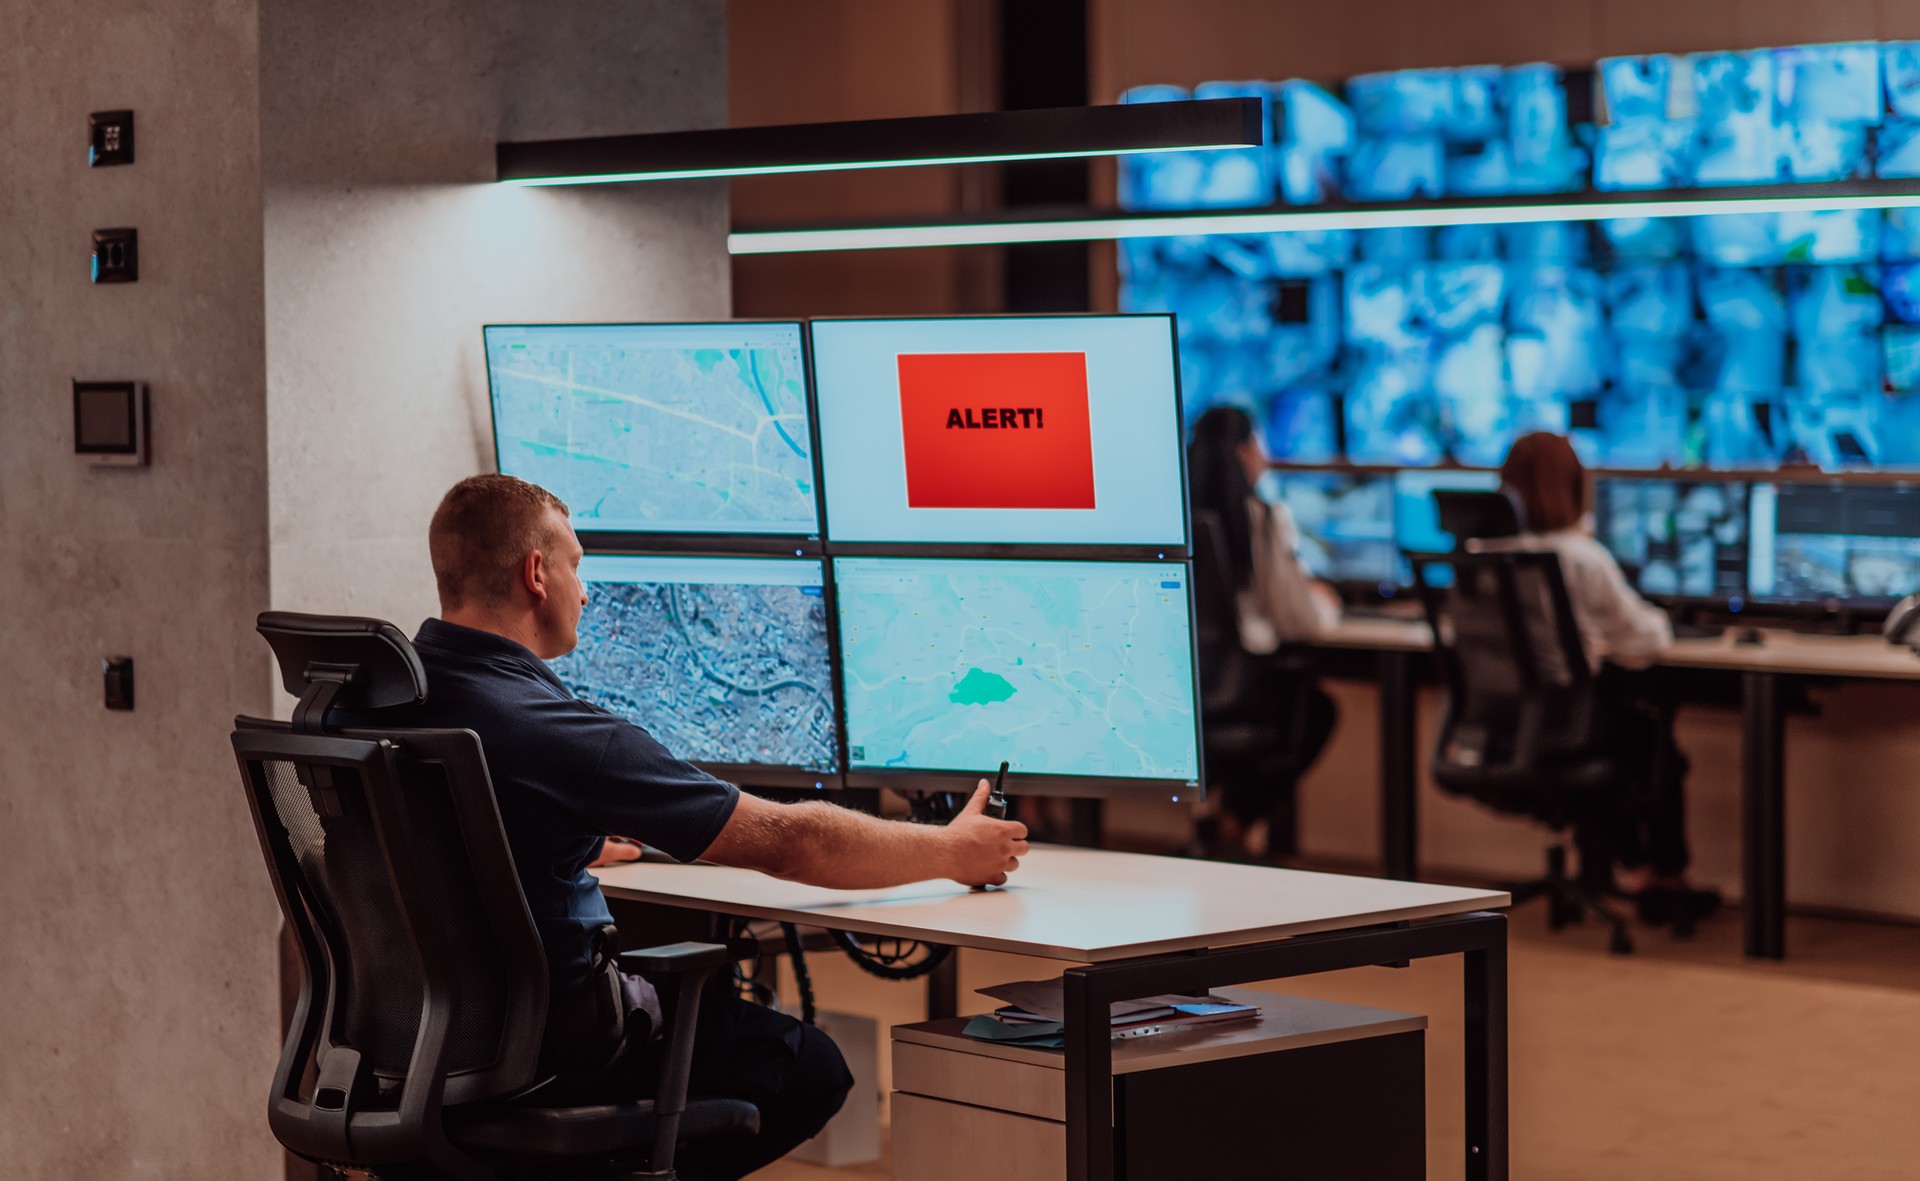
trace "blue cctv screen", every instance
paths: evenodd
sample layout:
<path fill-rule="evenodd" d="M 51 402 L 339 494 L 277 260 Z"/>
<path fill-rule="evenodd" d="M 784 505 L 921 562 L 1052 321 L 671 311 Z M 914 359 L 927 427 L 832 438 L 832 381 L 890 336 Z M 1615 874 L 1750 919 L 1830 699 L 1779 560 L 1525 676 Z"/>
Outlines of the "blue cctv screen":
<path fill-rule="evenodd" d="M 1655 599 L 1710 601 L 1740 606 L 1749 592 L 1746 585 L 1749 560 L 1749 486 L 1741 481 L 1604 478 L 1595 480 L 1593 511 L 1596 534 L 1640 593 Z"/>
<path fill-rule="evenodd" d="M 1845 604 L 1882 608 L 1920 589 L 1920 487 L 1901 485 L 1862 486 L 1827 483 L 1786 482 L 1755 485 L 1750 507 L 1751 555 L 1748 586 L 1754 602 L 1772 604 Z"/>
<path fill-rule="evenodd" d="M 1298 532 L 1298 555 L 1310 574 L 1333 582 L 1377 587 L 1396 585 L 1400 580 L 1400 560 L 1394 533 L 1394 484 L 1392 476 L 1335 472 L 1273 471 L 1263 478 L 1260 492 L 1268 499 L 1286 505 Z"/>
<path fill-rule="evenodd" d="M 1442 468 L 1495 466 L 1518 435 L 1538 429 L 1569 434 L 1587 463 L 1605 468 L 1765 470 L 1806 465 L 1829 471 L 1920 468 L 1920 208 L 1838 208 L 1586 221 L 1142 238 L 1120 243 L 1121 307 L 1177 314 L 1184 407 L 1190 419 L 1214 404 L 1239 404 L 1253 414 L 1271 454 L 1286 463 Z M 1120 160 L 1122 205 L 1144 211 L 1662 190 L 1920 178 L 1920 42 L 1855 43 L 1606 58 L 1588 76 L 1541 64 L 1376 72 L 1330 86 L 1298 80 L 1136 88 L 1123 101 L 1164 101 L 1213 92 L 1259 96 L 1270 111 L 1271 141 L 1261 164 L 1256 151 L 1146 154 Z"/>
<path fill-rule="evenodd" d="M 1499 475 L 1490 471 L 1426 471 L 1408 470 L 1394 475 L 1394 533 L 1397 549 L 1418 554 L 1437 554 L 1451 552 L 1455 546 L 1455 537 L 1441 528 L 1434 493 L 1441 490 L 1458 491 L 1492 491 L 1499 487 Z"/>

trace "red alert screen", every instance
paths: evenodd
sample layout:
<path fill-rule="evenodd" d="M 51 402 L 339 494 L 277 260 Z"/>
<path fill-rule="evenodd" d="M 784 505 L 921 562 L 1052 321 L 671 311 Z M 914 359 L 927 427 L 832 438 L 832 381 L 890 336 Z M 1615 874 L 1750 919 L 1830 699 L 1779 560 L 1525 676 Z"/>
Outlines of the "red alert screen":
<path fill-rule="evenodd" d="M 1089 509 L 1096 508 L 1086 356 L 1083 352 L 1011 352 L 1005 353 L 902 354 L 897 358 L 908 504 L 910 508 Z"/>
<path fill-rule="evenodd" d="M 1174 321 L 1166 315 L 1061 315 L 880 320 L 820 319 L 809 324 L 827 541 L 848 543 L 1179 546 L 1187 539 Z"/>

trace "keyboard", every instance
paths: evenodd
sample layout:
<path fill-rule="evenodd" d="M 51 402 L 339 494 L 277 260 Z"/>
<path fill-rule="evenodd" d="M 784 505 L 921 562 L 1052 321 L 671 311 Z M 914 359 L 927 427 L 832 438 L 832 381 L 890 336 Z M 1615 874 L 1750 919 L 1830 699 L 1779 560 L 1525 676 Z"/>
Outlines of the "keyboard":
<path fill-rule="evenodd" d="M 1725 627 L 1718 625 L 1684 622 L 1675 622 L 1672 629 L 1674 636 L 1679 639 L 1707 639 L 1718 638 L 1724 634 Z"/>

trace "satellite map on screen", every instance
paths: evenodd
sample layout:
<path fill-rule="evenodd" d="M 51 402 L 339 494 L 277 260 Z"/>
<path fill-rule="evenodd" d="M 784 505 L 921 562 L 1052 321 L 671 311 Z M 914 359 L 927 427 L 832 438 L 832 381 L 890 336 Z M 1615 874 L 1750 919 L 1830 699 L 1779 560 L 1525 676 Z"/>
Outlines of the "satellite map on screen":
<path fill-rule="evenodd" d="M 486 330 L 499 470 L 546 487 L 570 504 L 576 529 L 606 531 L 816 534 L 817 520 L 805 380 L 798 324 L 497 327 Z"/>
<path fill-rule="evenodd" d="M 1186 569 L 1179 564 L 842 558 L 836 561 L 851 765 L 877 769 L 948 770 L 990 769 L 1005 759 L 1017 773 L 1192 780 L 1198 773 Z"/>
<path fill-rule="evenodd" d="M 827 772 L 837 770 L 834 711 L 821 570 L 818 562 L 741 559 L 618 558 L 591 556 L 581 566 L 589 595 L 575 652 L 551 663 L 556 674 L 575 694 L 640 724 L 674 755 L 698 763 L 780 766 Z"/>

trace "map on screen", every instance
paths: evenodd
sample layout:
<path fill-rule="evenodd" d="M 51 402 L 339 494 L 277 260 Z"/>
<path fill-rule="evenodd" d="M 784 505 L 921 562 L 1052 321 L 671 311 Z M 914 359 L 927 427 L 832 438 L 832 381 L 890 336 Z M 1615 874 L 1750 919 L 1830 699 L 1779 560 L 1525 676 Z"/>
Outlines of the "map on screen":
<path fill-rule="evenodd" d="M 1186 568 L 1176 563 L 837 558 L 835 562 L 850 766 L 882 770 L 986 770 L 1006 759 L 1015 773 L 1192 781 L 1198 776 L 1196 721 Z"/>
<path fill-rule="evenodd" d="M 818 532 L 805 368 L 799 323 L 493 326 L 485 330 L 499 471 L 544 486 L 567 502 L 581 531 L 807 534 Z"/>
<path fill-rule="evenodd" d="M 741 558 L 651 558 L 590 555 L 580 565 L 588 596 L 575 652 L 552 662 L 553 671 L 576 695 L 641 725 L 673 755 L 696 763 L 791 767 L 820 772 L 837 771 L 835 704 L 829 657 L 822 567 L 819 561 Z"/>

